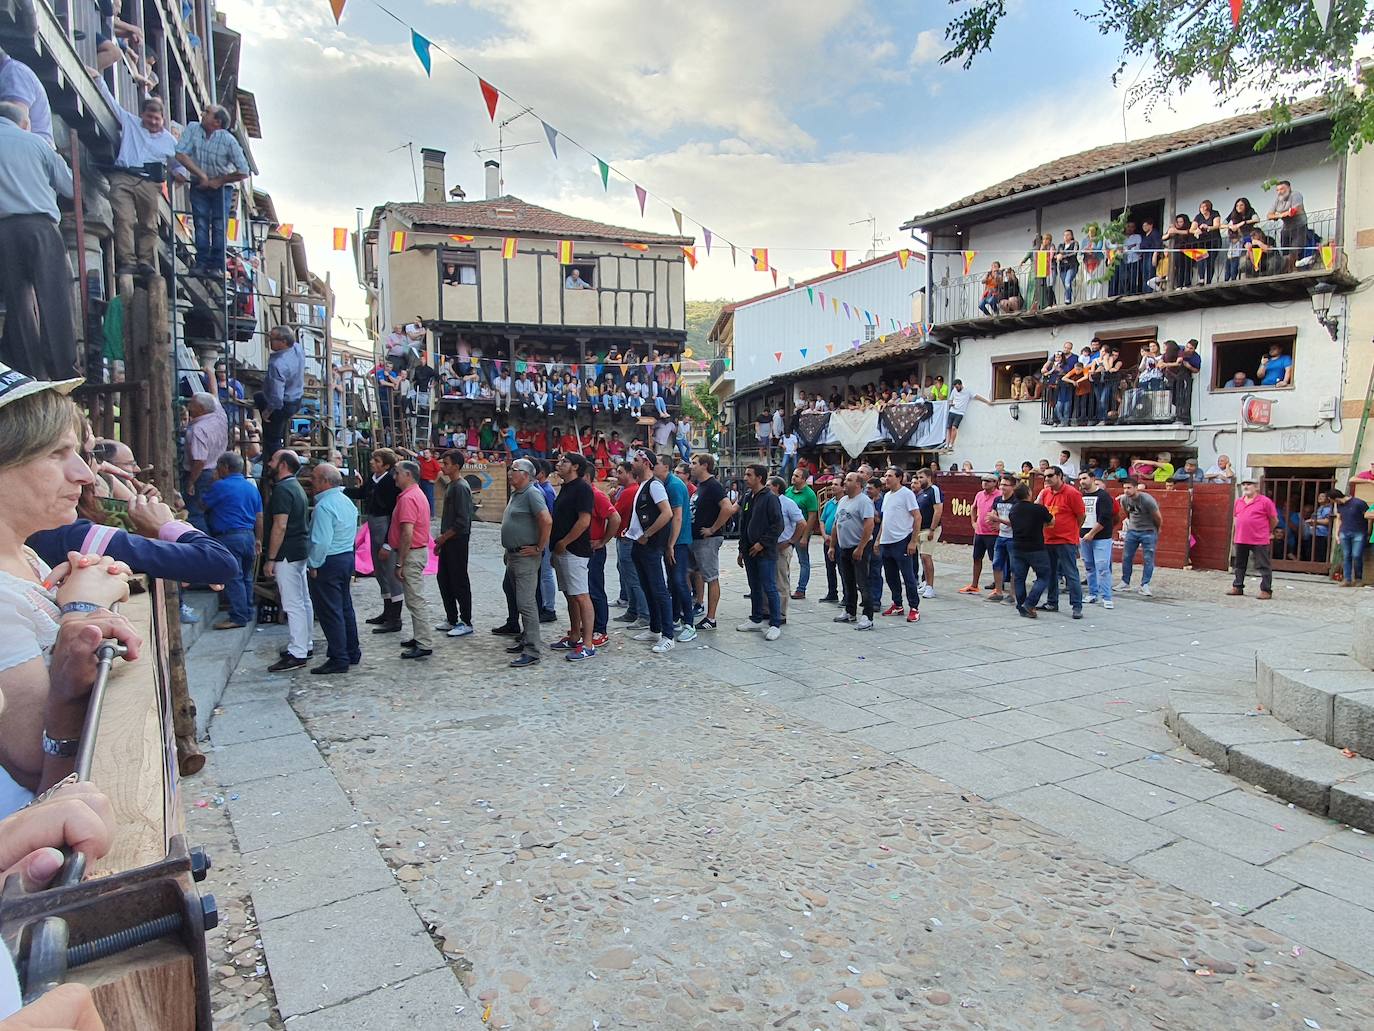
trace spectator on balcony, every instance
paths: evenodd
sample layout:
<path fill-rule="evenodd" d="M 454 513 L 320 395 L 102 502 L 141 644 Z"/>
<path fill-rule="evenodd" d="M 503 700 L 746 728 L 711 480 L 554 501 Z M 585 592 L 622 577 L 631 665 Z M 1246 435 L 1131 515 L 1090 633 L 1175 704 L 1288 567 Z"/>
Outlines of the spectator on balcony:
<path fill-rule="evenodd" d="M 1063 285 L 1063 304 L 1071 304 L 1073 299 L 1073 285 L 1079 271 L 1079 246 L 1072 229 L 1064 229 L 1063 241 L 1057 246 L 1054 259 L 1057 279 Z"/>
<path fill-rule="evenodd" d="M 1227 235 L 1225 278 L 1228 282 L 1236 280 L 1241 274 L 1242 261 L 1246 256 L 1245 244 L 1249 241 L 1251 232 L 1256 228 L 1259 218 L 1247 198 L 1239 197 L 1222 225 Z"/>
<path fill-rule="evenodd" d="M 1266 217 L 1270 220 L 1281 220 L 1279 244 L 1282 253 L 1282 268 L 1284 272 L 1292 272 L 1307 243 L 1307 217 L 1302 193 L 1293 190 L 1290 180 L 1279 180 L 1277 185 L 1273 207 Z"/>
<path fill-rule="evenodd" d="M 1242 261 L 1241 276 L 1245 278 L 1267 277 L 1278 274 L 1284 270 L 1284 258 L 1274 246 L 1273 240 L 1257 227 L 1251 230 L 1249 242 L 1245 244 L 1246 256 Z"/>
<path fill-rule="evenodd" d="M 1143 239 L 1134 221 L 1126 221 L 1124 228 L 1123 242 L 1116 248 L 1109 291 L 1111 297 L 1141 292 L 1143 282 L 1141 261 L 1142 257 L 1141 251 Z"/>
<path fill-rule="evenodd" d="M 1108 275 L 1106 246 L 1101 236 L 1097 223 L 1090 223 L 1085 229 L 1086 237 L 1079 246 L 1083 274 L 1082 299 L 1086 301 L 1099 300 L 1106 296 Z"/>
<path fill-rule="evenodd" d="M 1216 463 L 1204 472 L 1204 481 L 1210 483 L 1234 484 L 1236 477 L 1236 473 L 1228 456 L 1223 454 L 1218 456 Z"/>
<path fill-rule="evenodd" d="M 0 102 L 0 292 L 7 314 L 0 343 L 0 359 L 12 368 L 39 379 L 58 381 L 74 376 L 78 363 L 72 295 L 72 275 L 60 226 L 58 196 L 73 197 L 73 180 L 69 168 L 49 144 L 30 131 L 25 107 L 13 102 Z M 6 68 L 17 62 L 0 65 L 0 86 Z"/>
<path fill-rule="evenodd" d="M 1194 241 L 1193 225 L 1185 214 L 1180 213 L 1175 215 L 1172 225 L 1165 230 L 1163 238 L 1168 250 L 1169 273 L 1167 278 L 1170 288 L 1175 289 L 1192 286 L 1196 262 L 1182 252 L 1192 249 Z M 1157 267 L 1156 276 L 1160 275 Z"/>
<path fill-rule="evenodd" d="M 1141 278 L 1131 292 L 1136 293 L 1157 289 L 1146 281 L 1146 277 L 1159 277 L 1161 264 L 1167 268 L 1167 255 L 1163 238 L 1153 219 L 1143 219 L 1141 225 L 1141 238 L 1140 247 L 1142 262 L 1138 269 Z"/>
<path fill-rule="evenodd" d="M 1041 370 L 1055 403 L 1054 420 L 1056 424 L 1067 425 L 1071 418 L 1074 393 L 1072 380 L 1066 381 L 1065 377 L 1077 366 L 1078 360 L 1071 341 L 1065 341 L 1062 350 L 1049 359 Z"/>
<path fill-rule="evenodd" d="M 1205 482 L 1205 475 L 1199 467 L 1196 459 L 1190 458 L 1185 460 L 1184 466 L 1176 471 L 1171 478 L 1171 482 L 1189 484 Z"/>
<path fill-rule="evenodd" d="M 1261 358 L 1257 373 L 1260 387 L 1291 386 L 1293 375 L 1293 360 L 1291 356 L 1283 353 L 1282 345 L 1274 343 L 1269 346 L 1267 355 Z"/>
<path fill-rule="evenodd" d="M 983 278 L 983 288 L 981 297 L 977 307 L 979 311 L 986 315 L 992 316 L 996 314 L 999 298 L 999 291 L 1002 281 L 1002 272 L 1000 262 L 994 261 Z"/>
<path fill-rule="evenodd" d="M 1179 352 L 1177 358 L 1172 379 L 1172 401 L 1177 419 L 1184 424 L 1191 424 L 1192 402 L 1196 378 L 1201 369 L 1202 360 L 1196 339 L 1190 339 Z"/>
<path fill-rule="evenodd" d="M 593 289 L 592 284 L 583 279 L 579 268 L 574 266 L 569 269 L 569 273 L 565 278 L 565 289 L 576 290 Z"/>
<path fill-rule="evenodd" d="M 195 231 L 196 259 L 190 274 L 204 276 L 223 276 L 225 259 L 225 227 L 232 191 L 230 184 L 246 179 L 249 174 L 249 166 L 241 146 L 229 128 L 229 113 L 220 105 L 208 105 L 198 121 L 188 126 L 182 133 L 176 149 L 177 160 L 195 177 L 190 192 Z"/>
<path fill-rule="evenodd" d="M 1053 304 L 1052 280 L 1054 260 L 1054 246 L 1051 234 L 1045 233 L 1037 238 L 1032 248 L 1023 258 L 1021 263 L 1029 265 L 1028 274 L 1029 286 L 1026 298 L 1027 311 L 1034 312 Z M 1042 260 L 1046 268 L 1046 274 L 1042 277 L 1038 272 Z"/>
<path fill-rule="evenodd" d="M 998 313 L 1007 314 L 1017 313 L 1023 309 L 1024 302 L 1016 269 L 1008 268 L 1004 270 L 1001 284 L 998 289 L 997 302 Z"/>
<path fill-rule="evenodd" d="M 1121 466 L 1121 461 L 1119 455 L 1111 455 L 1108 459 L 1108 463 L 1107 468 L 1102 471 L 1101 478 L 1108 482 L 1119 482 L 1123 481 L 1127 478 L 1128 474 L 1127 470 Z"/>
<path fill-rule="evenodd" d="M 0 48 L 0 103 L 19 105 L 28 124 L 21 119 L 8 115 L 3 116 L 44 140 L 50 148 L 54 146 L 51 112 L 46 92 L 35 72 L 25 64 L 8 56 L 4 50 Z"/>
<path fill-rule="evenodd" d="M 1196 284 L 1201 285 L 1210 284 L 1213 280 L 1216 260 L 1221 250 L 1221 236 L 1222 220 L 1211 201 L 1205 199 L 1200 202 L 1198 213 L 1192 219 L 1191 230 L 1195 241 L 1193 247 L 1206 251 L 1206 255 L 1196 260 Z"/>

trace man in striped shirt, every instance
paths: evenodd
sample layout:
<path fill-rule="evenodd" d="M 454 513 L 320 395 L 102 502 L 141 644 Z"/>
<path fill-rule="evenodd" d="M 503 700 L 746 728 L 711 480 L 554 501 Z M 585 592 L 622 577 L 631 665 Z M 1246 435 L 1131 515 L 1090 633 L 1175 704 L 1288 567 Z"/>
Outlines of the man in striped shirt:
<path fill-rule="evenodd" d="M 249 166 L 241 146 L 230 130 L 228 112 L 218 104 L 205 107 L 198 123 L 192 123 L 182 133 L 176 149 L 177 160 L 192 174 L 191 203 L 195 229 L 196 259 L 192 275 L 223 277 L 225 257 L 225 230 L 228 206 L 232 195 L 230 184 L 246 179 L 249 174 Z"/>

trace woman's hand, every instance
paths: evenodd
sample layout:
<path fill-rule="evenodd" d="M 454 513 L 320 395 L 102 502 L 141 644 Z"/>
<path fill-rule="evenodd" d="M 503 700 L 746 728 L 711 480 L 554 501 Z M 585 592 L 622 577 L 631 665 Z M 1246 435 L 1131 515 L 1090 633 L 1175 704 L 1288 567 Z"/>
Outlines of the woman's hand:
<path fill-rule="evenodd" d="M 111 612 L 70 614 L 64 618 L 54 645 L 49 670 L 49 690 L 45 707 L 44 728 L 53 739 L 68 739 L 78 737 L 84 724 L 88 696 L 94 684 L 98 665 L 96 653 L 104 639 L 111 638 L 126 647 L 125 659 L 132 660 L 138 657 L 143 640 L 126 619 Z"/>
<path fill-rule="evenodd" d="M 47 583 L 58 585 L 57 599 L 60 606 L 71 602 L 88 602 L 107 608 L 127 599 L 129 593 L 128 582 L 131 572 L 128 566 L 107 556 L 85 555 L 73 551 L 68 553 L 68 560 L 52 570 Z"/>

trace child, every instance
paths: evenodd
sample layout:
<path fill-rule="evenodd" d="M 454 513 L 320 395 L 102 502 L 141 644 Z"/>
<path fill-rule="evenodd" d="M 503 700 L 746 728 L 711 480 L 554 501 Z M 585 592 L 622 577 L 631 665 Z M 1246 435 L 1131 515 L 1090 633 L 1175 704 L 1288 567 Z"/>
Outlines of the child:
<path fill-rule="evenodd" d="M 592 377 L 587 377 L 585 388 L 586 398 L 594 411 L 599 411 L 601 407 L 600 392 L 595 379 Z"/>

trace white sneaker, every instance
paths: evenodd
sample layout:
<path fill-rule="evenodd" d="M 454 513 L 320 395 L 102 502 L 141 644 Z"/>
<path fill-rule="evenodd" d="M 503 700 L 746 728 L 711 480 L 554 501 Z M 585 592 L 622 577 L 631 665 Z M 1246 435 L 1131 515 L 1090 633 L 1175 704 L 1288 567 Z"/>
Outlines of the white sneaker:
<path fill-rule="evenodd" d="M 650 650 L 656 654 L 664 654 L 670 651 L 674 648 L 674 642 L 672 638 L 666 637 L 662 637 Z"/>
<path fill-rule="evenodd" d="M 781 628 L 777 626 L 772 626 L 770 625 L 763 635 L 766 641 L 776 641 L 781 635 Z"/>
<path fill-rule="evenodd" d="M 445 633 L 453 629 L 453 625 L 445 621 L 438 624 L 434 628 L 436 632 Z"/>
<path fill-rule="evenodd" d="M 1138 590 L 1138 594 L 1143 597 L 1152 597 L 1152 592 L 1148 584 L 1142 584 Z"/>
<path fill-rule="evenodd" d="M 934 588 L 928 585 L 924 585 L 920 591 L 920 596 L 925 599 L 930 599 L 936 597 L 936 593 Z"/>
<path fill-rule="evenodd" d="M 737 631 L 742 632 L 761 632 L 765 630 L 765 624 L 760 623 L 756 623 L 752 621 L 745 621 L 737 626 Z"/>
<path fill-rule="evenodd" d="M 874 623 L 872 619 L 865 616 L 860 616 L 855 624 L 854 629 L 859 631 L 872 630 Z"/>
<path fill-rule="evenodd" d="M 1085 598 L 1085 604 L 1096 604 L 1099 600 L 1096 595 L 1090 595 Z"/>
<path fill-rule="evenodd" d="M 459 623 L 451 627 L 447 632 L 447 636 L 451 638 L 457 638 L 473 634 L 474 630 L 471 626 L 463 623 Z"/>
<path fill-rule="evenodd" d="M 1105 600 L 1101 603 L 1103 608 L 1109 610 L 1114 609 L 1114 601 L 1110 600 Z"/>
<path fill-rule="evenodd" d="M 692 624 L 685 624 L 678 634 L 676 640 L 679 642 L 689 642 L 697 638 L 697 632 Z"/>
<path fill-rule="evenodd" d="M 660 634 L 651 630 L 645 629 L 633 636 L 632 640 L 643 642 L 656 641 L 660 640 Z"/>
<path fill-rule="evenodd" d="M 1116 585 L 1115 590 L 1118 593 L 1128 593 L 1132 592 L 1133 588 L 1131 584 L 1122 580 Z"/>

